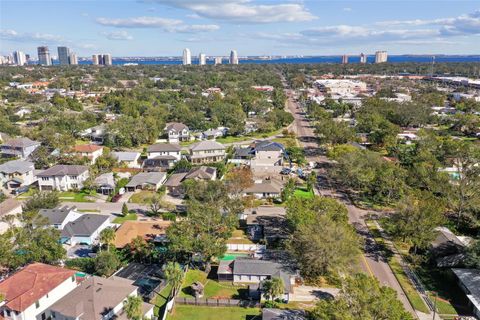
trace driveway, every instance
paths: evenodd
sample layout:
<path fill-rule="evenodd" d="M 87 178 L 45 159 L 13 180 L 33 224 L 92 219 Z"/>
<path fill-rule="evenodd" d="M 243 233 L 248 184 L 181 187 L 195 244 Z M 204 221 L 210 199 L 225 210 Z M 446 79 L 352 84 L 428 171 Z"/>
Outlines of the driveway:
<path fill-rule="evenodd" d="M 340 289 L 336 288 L 329 288 L 317 287 L 302 285 L 294 288 L 294 293 L 290 295 L 290 301 L 305 302 L 312 302 L 320 299 L 324 299 L 334 297 L 337 295 Z"/>

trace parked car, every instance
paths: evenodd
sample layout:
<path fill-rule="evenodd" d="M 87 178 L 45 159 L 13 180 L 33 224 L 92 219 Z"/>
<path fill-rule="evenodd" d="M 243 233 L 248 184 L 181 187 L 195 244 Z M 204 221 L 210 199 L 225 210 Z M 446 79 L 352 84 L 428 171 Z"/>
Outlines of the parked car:
<path fill-rule="evenodd" d="M 12 193 L 13 194 L 16 196 L 17 196 L 24 193 L 28 192 L 29 188 L 29 186 L 23 186 L 13 190 Z"/>
<path fill-rule="evenodd" d="M 291 169 L 289 168 L 283 168 L 280 173 L 280 174 L 285 175 L 289 175 L 291 173 Z"/>
<path fill-rule="evenodd" d="M 113 196 L 111 200 L 111 202 L 118 202 L 122 196 L 121 194 L 117 194 Z"/>

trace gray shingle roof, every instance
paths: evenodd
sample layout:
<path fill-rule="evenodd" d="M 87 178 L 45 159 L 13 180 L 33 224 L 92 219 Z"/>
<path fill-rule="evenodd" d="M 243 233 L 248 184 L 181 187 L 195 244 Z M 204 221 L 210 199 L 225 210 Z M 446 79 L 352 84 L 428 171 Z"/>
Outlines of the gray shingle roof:
<path fill-rule="evenodd" d="M 284 150 L 284 146 L 281 144 L 277 142 L 266 140 L 262 140 L 264 141 L 256 141 L 255 143 L 255 147 L 256 151 L 280 151 Z"/>
<path fill-rule="evenodd" d="M 466 287 L 470 294 L 469 299 L 473 303 L 475 304 L 478 309 L 480 306 L 480 269 L 472 269 L 454 268 L 452 270 L 462 283 L 464 287 Z"/>
<path fill-rule="evenodd" d="M 94 181 L 95 185 L 98 186 L 104 186 L 106 185 L 114 187 L 115 185 L 115 181 L 114 176 L 112 172 L 108 173 L 105 173 L 97 177 Z"/>
<path fill-rule="evenodd" d="M 62 206 L 64 207 L 59 207 L 52 209 L 41 209 L 39 210 L 39 214 L 48 219 L 50 225 L 58 224 L 62 224 L 68 215 L 71 211 L 76 210 L 75 206 L 70 207 L 68 206 Z"/>
<path fill-rule="evenodd" d="M 34 170 L 34 165 L 32 162 L 20 160 L 12 160 L 0 165 L 0 172 L 4 173 L 9 174 L 17 172 L 21 174 L 25 173 L 29 171 Z"/>
<path fill-rule="evenodd" d="M 0 217 L 2 217 L 4 215 L 10 214 L 11 212 L 19 207 L 21 207 L 21 203 L 18 201 L 12 198 L 7 198 L 6 200 L 0 203 Z"/>
<path fill-rule="evenodd" d="M 134 161 L 138 159 L 140 155 L 140 153 L 136 152 L 112 152 L 113 157 L 114 157 L 119 161 Z"/>
<path fill-rule="evenodd" d="M 109 215 L 93 214 L 84 214 L 76 220 L 72 222 L 67 223 L 61 233 L 61 237 L 85 236 L 89 236 L 93 234 L 99 227 L 109 219 Z"/>
<path fill-rule="evenodd" d="M 168 179 L 165 184 L 165 186 L 170 187 L 176 187 L 180 186 L 182 182 L 187 174 L 188 173 L 173 173 Z"/>
<path fill-rule="evenodd" d="M 159 144 L 154 144 L 150 146 L 147 148 L 147 152 L 179 152 L 181 151 L 181 147 L 179 145 L 175 144 L 161 143 L 157 143 Z"/>
<path fill-rule="evenodd" d="M 264 275 L 266 276 L 275 274 L 280 266 L 279 264 L 269 261 L 263 260 L 249 259 L 237 258 L 235 260 L 233 272 L 234 274 L 243 275 Z"/>
<path fill-rule="evenodd" d="M 207 141 L 202 141 L 191 145 L 189 150 L 196 151 L 217 150 L 225 150 L 225 146 L 215 141 L 209 140 L 205 140 Z"/>
<path fill-rule="evenodd" d="M 76 176 L 82 174 L 87 171 L 88 171 L 88 167 L 87 166 L 75 165 L 56 165 L 52 167 L 36 175 L 40 177 L 57 176 L 62 176 L 69 175 Z"/>
<path fill-rule="evenodd" d="M 184 124 L 176 122 L 171 122 L 173 123 L 167 123 L 166 128 L 165 130 L 170 131 L 170 130 L 174 130 L 178 132 L 182 131 L 184 129 L 188 129 L 188 127 Z"/>
<path fill-rule="evenodd" d="M 250 187 L 244 190 L 245 193 L 280 193 L 282 188 L 280 185 L 274 182 L 263 182 L 261 183 L 255 183 Z"/>
<path fill-rule="evenodd" d="M 127 187 L 134 187 L 145 184 L 152 184 L 156 185 L 165 179 L 166 173 L 162 172 L 142 172 L 132 177 L 132 178 L 126 186 Z"/>
<path fill-rule="evenodd" d="M 185 177 L 185 179 L 203 179 L 207 180 L 208 179 L 212 179 L 212 178 L 215 173 L 217 169 L 212 167 L 203 166 L 195 168 L 192 168 Z"/>
<path fill-rule="evenodd" d="M 34 141 L 28 138 L 23 137 L 21 138 L 17 138 L 11 139 L 5 142 L 3 145 L 13 147 L 18 147 L 25 148 L 30 146 L 39 145 L 40 145 L 40 142 Z"/>

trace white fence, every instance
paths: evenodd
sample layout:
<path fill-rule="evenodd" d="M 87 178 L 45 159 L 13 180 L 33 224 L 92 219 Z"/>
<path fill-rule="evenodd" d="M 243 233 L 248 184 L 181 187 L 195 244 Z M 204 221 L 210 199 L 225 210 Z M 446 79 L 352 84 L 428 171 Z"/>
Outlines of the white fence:
<path fill-rule="evenodd" d="M 235 244 L 227 243 L 227 247 L 228 251 L 246 251 L 253 252 L 262 251 L 266 249 L 266 245 L 257 244 L 251 243 L 253 244 Z"/>

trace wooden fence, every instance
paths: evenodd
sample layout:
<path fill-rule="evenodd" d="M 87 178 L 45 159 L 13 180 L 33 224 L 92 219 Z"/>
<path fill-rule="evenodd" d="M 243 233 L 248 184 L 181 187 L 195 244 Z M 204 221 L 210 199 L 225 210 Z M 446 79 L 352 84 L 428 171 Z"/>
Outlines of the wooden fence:
<path fill-rule="evenodd" d="M 255 308 L 260 307 L 260 303 L 257 301 L 246 300 L 232 299 L 223 299 L 203 298 L 199 299 L 182 297 L 175 297 L 175 303 L 181 304 L 192 305 L 200 305 L 214 307 L 246 307 Z"/>

